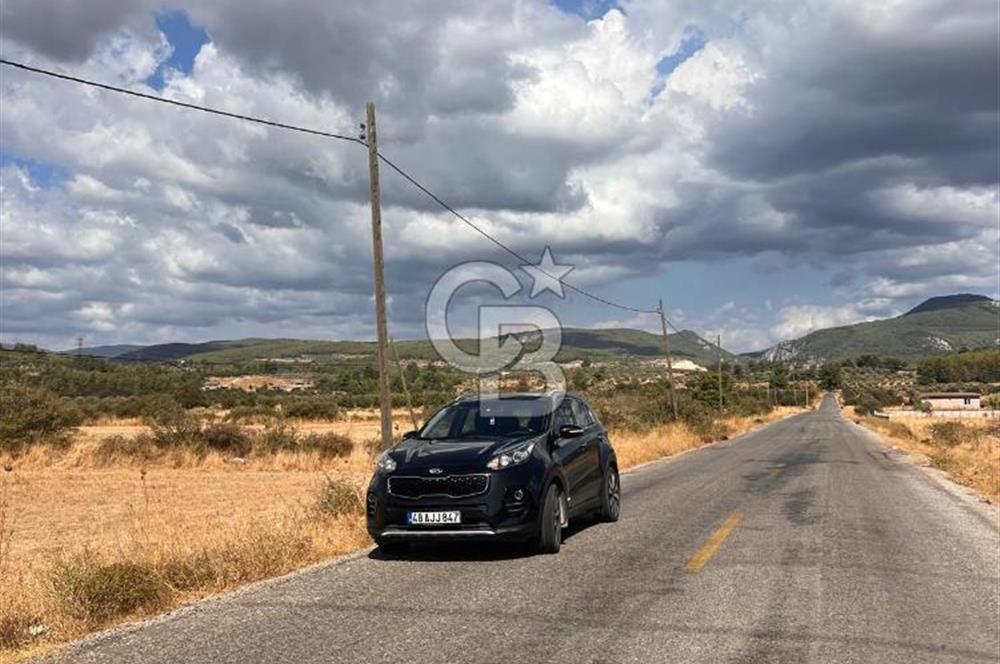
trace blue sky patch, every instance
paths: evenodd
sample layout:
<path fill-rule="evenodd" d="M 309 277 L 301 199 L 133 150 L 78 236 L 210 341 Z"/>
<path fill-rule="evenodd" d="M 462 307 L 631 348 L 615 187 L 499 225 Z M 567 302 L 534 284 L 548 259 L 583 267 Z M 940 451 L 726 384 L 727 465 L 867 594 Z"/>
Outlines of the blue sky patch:
<path fill-rule="evenodd" d="M 691 57 L 705 46 L 706 42 L 705 36 L 703 32 L 697 28 L 693 27 L 688 27 L 685 32 L 680 45 L 676 51 L 670 55 L 661 59 L 657 64 L 657 71 L 665 77 L 675 70 L 678 66 Z"/>
<path fill-rule="evenodd" d="M 160 64 L 156 71 L 146 80 L 147 84 L 160 91 L 164 86 L 166 71 L 171 68 L 187 75 L 192 73 L 195 59 L 201 48 L 211 40 L 205 30 L 192 24 L 184 11 L 170 11 L 157 15 L 156 24 L 171 45 L 172 52 L 169 58 Z"/>
<path fill-rule="evenodd" d="M 68 171 L 61 166 L 55 164 L 43 162 L 13 154 L 4 150 L 0 150 L 0 167 L 15 166 L 27 172 L 33 184 L 43 188 L 51 188 L 59 186 L 68 179 Z"/>
<path fill-rule="evenodd" d="M 601 17 L 612 9 L 617 8 L 624 13 L 624 11 L 619 6 L 616 0 L 553 0 L 553 4 L 558 8 L 564 12 L 574 14 L 581 17 L 586 20 L 593 20 Z"/>

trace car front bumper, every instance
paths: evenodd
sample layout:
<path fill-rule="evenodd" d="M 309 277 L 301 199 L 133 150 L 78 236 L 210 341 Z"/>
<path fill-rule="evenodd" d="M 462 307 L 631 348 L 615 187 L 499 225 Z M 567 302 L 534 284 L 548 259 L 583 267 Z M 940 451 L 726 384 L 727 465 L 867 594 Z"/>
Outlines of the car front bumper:
<path fill-rule="evenodd" d="M 460 498 L 437 496 L 409 498 L 394 495 L 388 491 L 388 477 L 376 473 L 370 482 L 366 498 L 367 529 L 370 535 L 377 541 L 415 541 L 478 540 L 482 541 L 527 540 L 538 535 L 538 498 L 541 488 L 537 479 L 539 470 L 530 462 L 521 466 L 490 473 L 488 486 L 485 492 L 479 495 Z M 461 524 L 433 525 L 413 525 L 408 522 L 408 513 L 419 511 L 460 511 Z M 412 476 L 422 474 L 421 469 L 407 469 L 396 474 Z M 522 493 L 521 501 L 515 498 L 517 490 Z M 466 474 L 453 469 L 452 474 Z"/>

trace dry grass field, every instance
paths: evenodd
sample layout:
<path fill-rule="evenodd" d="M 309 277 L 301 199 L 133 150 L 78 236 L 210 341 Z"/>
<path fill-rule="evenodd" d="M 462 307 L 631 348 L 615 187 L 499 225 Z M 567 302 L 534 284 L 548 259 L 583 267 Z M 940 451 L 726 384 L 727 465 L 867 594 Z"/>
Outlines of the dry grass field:
<path fill-rule="evenodd" d="M 879 418 L 855 416 L 852 409 L 845 408 L 845 416 L 877 432 L 894 447 L 909 452 L 917 463 L 932 465 L 946 472 L 953 480 L 976 490 L 992 503 L 1000 505 L 1000 422 L 993 420 L 948 420 L 941 418 L 903 418 L 890 421 Z"/>
<path fill-rule="evenodd" d="M 37 447 L 15 460 L 4 459 L 0 483 L 0 661 L 31 656 L 77 636 L 125 620 L 155 613 L 235 586 L 282 573 L 370 544 L 362 517 L 362 491 L 371 470 L 378 422 L 376 413 L 356 410 L 337 422 L 295 422 L 298 431 L 335 432 L 350 437 L 355 445 L 346 457 L 324 458 L 312 453 L 281 451 L 266 457 L 235 459 L 214 451 L 198 456 L 184 451 L 147 463 L 127 459 L 109 462 L 96 453 L 102 440 L 115 435 L 136 436 L 147 429 L 134 420 L 81 427 L 68 449 Z M 611 431 L 623 468 L 701 446 L 707 441 L 680 423 L 643 432 Z M 732 418 L 719 423 L 717 430 L 727 437 L 797 411 L 785 407 L 761 418 Z M 404 413 L 397 413 L 394 429 L 401 432 L 412 428 Z"/>

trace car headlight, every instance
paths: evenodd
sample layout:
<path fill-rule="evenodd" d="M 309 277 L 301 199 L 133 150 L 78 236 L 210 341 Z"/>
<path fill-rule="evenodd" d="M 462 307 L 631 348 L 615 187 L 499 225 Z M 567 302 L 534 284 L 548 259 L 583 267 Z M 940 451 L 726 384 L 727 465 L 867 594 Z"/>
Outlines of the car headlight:
<path fill-rule="evenodd" d="M 397 464 L 387 451 L 381 453 L 376 460 L 376 471 L 385 474 L 393 472 L 397 468 Z"/>
<path fill-rule="evenodd" d="M 535 443 L 533 442 L 500 454 L 492 458 L 487 464 L 487 468 L 494 470 L 498 470 L 522 463 L 529 459 Z"/>

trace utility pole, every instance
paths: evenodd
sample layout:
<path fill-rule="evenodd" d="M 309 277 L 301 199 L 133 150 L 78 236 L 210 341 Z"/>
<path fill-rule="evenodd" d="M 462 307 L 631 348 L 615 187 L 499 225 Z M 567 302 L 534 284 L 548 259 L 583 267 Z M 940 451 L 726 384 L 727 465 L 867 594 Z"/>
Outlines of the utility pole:
<path fill-rule="evenodd" d="M 723 414 L 723 391 L 722 366 L 721 333 L 717 337 L 718 361 L 718 380 L 719 402 L 719 412 L 720 418 Z"/>
<path fill-rule="evenodd" d="M 672 410 L 674 420 L 678 420 L 678 408 L 675 383 L 670 353 L 665 311 L 662 299 L 658 303 L 658 311 L 660 319 L 664 343 L 664 351 L 666 356 L 668 376 Z"/>
<path fill-rule="evenodd" d="M 410 392 L 406 380 L 404 368 L 401 362 L 393 340 L 390 336 L 389 345 L 395 362 L 400 375 L 400 381 L 405 397 L 413 428 L 414 431 L 419 428 L 418 420 L 414 411 Z"/>
<path fill-rule="evenodd" d="M 391 400 L 389 380 L 388 349 L 388 336 L 385 299 L 384 268 L 381 222 L 377 135 L 374 103 L 370 102 L 366 106 L 367 122 L 364 128 L 367 138 L 371 196 L 371 210 L 373 245 L 374 292 L 376 308 L 377 342 L 377 358 L 379 373 L 379 390 L 381 425 L 381 445 L 384 450 L 392 446 Z"/>

